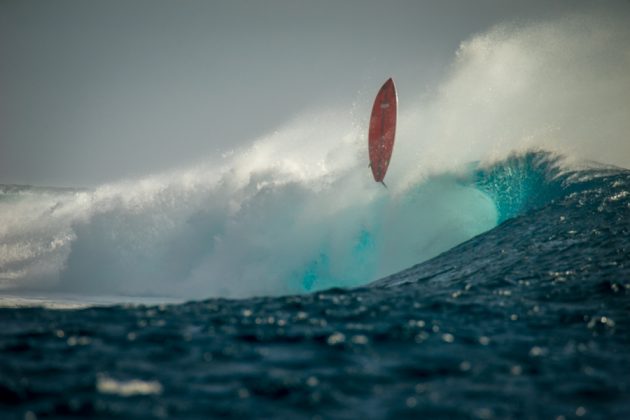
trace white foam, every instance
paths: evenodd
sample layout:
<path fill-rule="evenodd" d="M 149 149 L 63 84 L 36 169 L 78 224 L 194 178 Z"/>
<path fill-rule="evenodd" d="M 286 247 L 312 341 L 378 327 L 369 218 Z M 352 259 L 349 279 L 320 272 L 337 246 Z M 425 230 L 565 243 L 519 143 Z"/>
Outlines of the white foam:
<path fill-rule="evenodd" d="M 97 391 L 104 394 L 112 394 L 126 397 L 138 395 L 158 395 L 162 393 L 163 388 L 160 382 L 156 381 L 147 381 L 136 379 L 121 381 L 103 375 L 99 375 L 96 382 Z"/>

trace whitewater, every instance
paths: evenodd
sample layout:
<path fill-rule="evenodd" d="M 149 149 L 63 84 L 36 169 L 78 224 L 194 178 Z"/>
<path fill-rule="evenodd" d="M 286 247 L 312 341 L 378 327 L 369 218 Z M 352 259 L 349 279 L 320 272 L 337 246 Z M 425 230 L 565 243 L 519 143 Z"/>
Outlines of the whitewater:
<path fill-rule="evenodd" d="M 52 292 L 188 298 L 277 295 L 362 285 L 423 261 L 493 227 L 506 218 L 491 195 L 478 185 L 473 173 L 530 150 L 544 150 L 563 157 L 565 168 L 574 168 L 587 160 L 630 167 L 630 128 L 628 30 L 619 22 L 574 16 L 558 22 L 519 27 L 499 26 L 462 44 L 444 82 L 434 90 L 414 97 L 413 87 L 402 87 L 397 143 L 388 177 L 389 191 L 372 184 L 367 166 L 366 128 L 373 85 L 358 93 L 352 106 L 308 111 L 248 146 L 179 170 L 104 185 L 93 189 L 59 189 L 4 185 L 0 189 L 0 287 L 6 292 Z"/>

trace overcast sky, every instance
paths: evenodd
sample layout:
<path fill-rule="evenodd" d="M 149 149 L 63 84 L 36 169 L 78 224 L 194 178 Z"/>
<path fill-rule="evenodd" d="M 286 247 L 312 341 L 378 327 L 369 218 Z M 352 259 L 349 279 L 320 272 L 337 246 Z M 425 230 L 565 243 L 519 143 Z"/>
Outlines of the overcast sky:
<path fill-rule="evenodd" d="M 277 0 L 255 1 L 59 0 L 53 1 L 0 0 L 0 184 L 12 183 L 61 186 L 87 186 L 179 167 L 242 145 L 268 133 L 296 115 L 309 110 L 335 106 L 350 107 L 363 90 L 375 91 L 387 77 L 395 77 L 400 95 L 416 96 L 433 88 L 449 66 L 460 43 L 498 23 L 546 19 L 588 7 L 606 8 L 628 14 L 629 1 L 598 2 L 582 0 L 377 1 Z"/>

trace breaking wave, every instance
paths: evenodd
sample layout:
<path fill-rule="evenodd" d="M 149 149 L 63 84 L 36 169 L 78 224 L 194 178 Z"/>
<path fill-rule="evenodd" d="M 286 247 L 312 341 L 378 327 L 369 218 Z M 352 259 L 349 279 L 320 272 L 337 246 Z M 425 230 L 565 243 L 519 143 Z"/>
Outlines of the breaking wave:
<path fill-rule="evenodd" d="M 80 293 L 193 298 L 274 295 L 362 285 L 432 257 L 521 213 L 543 206 L 571 190 L 565 175 L 586 158 L 630 167 L 630 102 L 630 29 L 611 18 L 574 16 L 557 21 L 527 26 L 503 25 L 462 44 L 447 79 L 437 90 L 418 98 L 401 97 L 397 144 L 388 176 L 389 191 L 371 181 L 364 142 L 371 97 L 363 93 L 350 110 L 334 109 L 302 116 L 249 146 L 197 167 L 106 185 L 92 190 L 54 189 L 17 186 L 0 186 L 0 288 L 19 291 L 38 290 Z"/>

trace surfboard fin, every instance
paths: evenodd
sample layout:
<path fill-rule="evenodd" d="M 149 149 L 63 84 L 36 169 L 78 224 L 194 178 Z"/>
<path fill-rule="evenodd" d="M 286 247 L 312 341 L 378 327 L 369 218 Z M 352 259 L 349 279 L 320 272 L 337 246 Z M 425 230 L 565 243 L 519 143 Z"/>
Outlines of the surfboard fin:
<path fill-rule="evenodd" d="M 387 189 L 388 189 L 387 185 L 383 182 L 385 181 L 380 181 L 383 186 Z"/>

